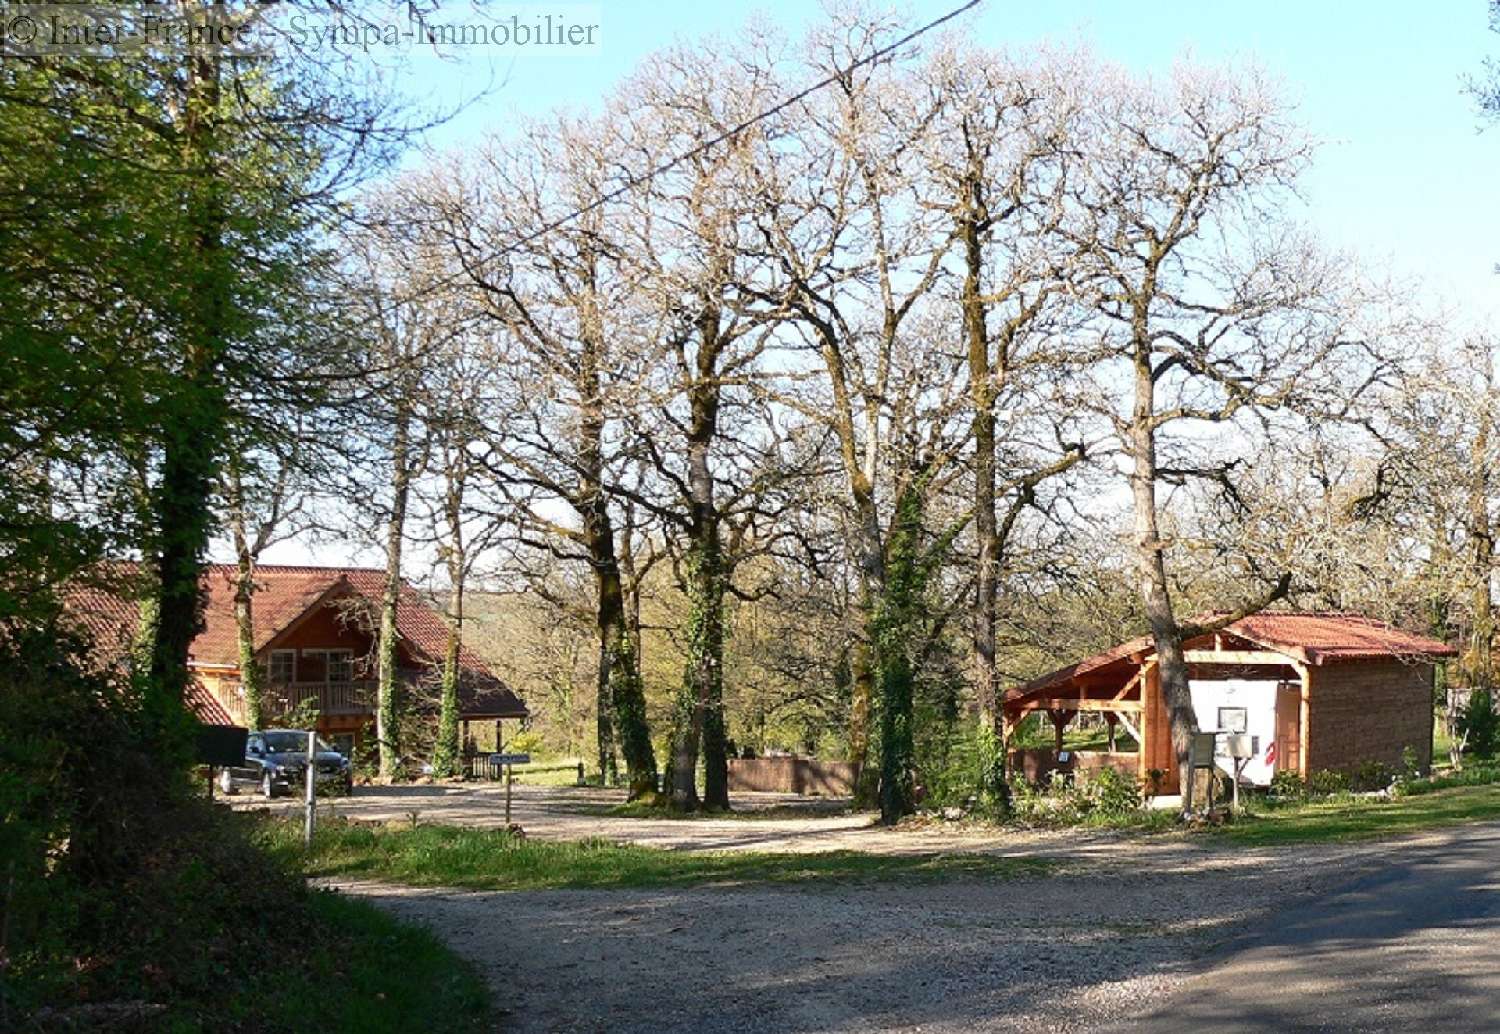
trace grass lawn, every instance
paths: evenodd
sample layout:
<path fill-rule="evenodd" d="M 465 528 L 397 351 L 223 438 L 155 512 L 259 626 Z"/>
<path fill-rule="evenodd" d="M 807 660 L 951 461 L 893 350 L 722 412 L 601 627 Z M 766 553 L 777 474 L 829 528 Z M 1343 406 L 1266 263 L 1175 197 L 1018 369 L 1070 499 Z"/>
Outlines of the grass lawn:
<path fill-rule="evenodd" d="M 375 827 L 330 822 L 318 830 L 310 856 L 303 856 L 298 824 L 266 817 L 260 832 L 263 842 L 289 865 L 300 863 L 307 875 L 369 878 L 406 884 L 500 890 L 599 888 L 805 882 L 860 883 L 895 880 L 1004 879 L 1043 875 L 1057 868 L 1057 860 L 1041 858 L 1014 859 L 972 854 L 889 856 L 847 851 L 807 854 L 672 851 L 603 841 L 537 841 L 514 837 L 500 830 L 474 830 L 443 826 Z"/>
<path fill-rule="evenodd" d="M 1366 799 L 1347 797 L 1260 810 L 1238 820 L 1235 824 L 1216 831 L 1215 836 L 1242 846 L 1265 846 L 1316 841 L 1363 839 L 1395 836 L 1433 828 L 1489 819 L 1500 819 L 1500 784 L 1456 787 L 1389 799 Z"/>
<path fill-rule="evenodd" d="M 268 1029 L 368 1032 L 399 1032 L 428 1029 L 438 1020 L 444 1031 L 488 1031 L 489 997 L 481 978 L 425 929 L 401 924 L 370 904 L 321 891 L 308 898 L 315 931 L 310 943 L 294 954 L 269 945 L 266 960 L 244 960 L 249 973 L 242 979 L 224 981 L 224 997 L 211 1003 L 177 1003 L 164 1026 L 172 1030 L 235 1029 L 263 1024 Z"/>

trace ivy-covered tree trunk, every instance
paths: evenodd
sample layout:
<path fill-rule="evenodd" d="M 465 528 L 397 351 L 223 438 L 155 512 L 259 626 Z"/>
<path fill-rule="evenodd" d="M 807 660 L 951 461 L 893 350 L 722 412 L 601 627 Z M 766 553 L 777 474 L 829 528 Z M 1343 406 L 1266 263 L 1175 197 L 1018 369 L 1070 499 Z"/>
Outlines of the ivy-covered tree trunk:
<path fill-rule="evenodd" d="M 619 561 L 624 632 L 613 638 L 609 654 L 611 677 L 611 697 L 622 752 L 626 760 L 630 800 L 654 796 L 658 792 L 656 759 L 647 721 L 643 681 L 641 675 L 640 577 L 630 539 L 629 521 L 620 538 Z"/>
<path fill-rule="evenodd" d="M 688 611 L 684 632 L 686 657 L 684 676 L 674 706 L 670 790 L 672 808 L 687 811 L 700 807 L 696 784 L 696 772 L 701 748 L 707 760 L 710 736 L 714 738 L 722 774 L 706 776 L 704 806 L 727 808 L 727 766 L 722 709 L 722 562 L 715 540 L 692 541 L 683 565 Z M 710 711 L 717 711 L 716 717 L 710 720 Z"/>
<path fill-rule="evenodd" d="M 925 591 L 925 565 L 922 553 L 924 477 L 918 476 L 904 487 L 899 497 L 886 560 L 886 587 L 873 628 L 879 671 L 880 782 L 879 791 L 882 824 L 893 824 L 914 811 L 914 775 L 915 748 L 913 724 L 914 679 L 913 651 L 919 638 Z"/>
<path fill-rule="evenodd" d="M 244 489 L 238 458 L 231 454 L 227 465 L 226 480 L 229 508 L 229 523 L 237 564 L 234 598 L 234 608 L 240 676 L 245 710 L 245 723 L 251 729 L 261 729 L 264 724 L 264 673 L 257 660 L 254 642 L 254 579 L 257 560 L 246 525 Z"/>
<path fill-rule="evenodd" d="M 184 694 L 190 678 L 189 650 L 202 625 L 201 559 L 207 546 L 211 522 L 210 500 L 219 457 L 224 391 L 219 374 L 231 328 L 230 265 L 223 238 L 225 221 L 217 133 L 221 71 L 217 57 L 205 52 L 190 56 L 186 69 L 187 86 L 181 136 L 184 168 L 189 170 L 187 198 L 192 277 L 184 295 L 181 349 L 184 361 L 173 392 L 160 403 L 162 450 L 158 482 L 153 497 L 157 578 L 156 631 L 145 703 L 146 716 L 165 745 L 185 749 Z"/>
<path fill-rule="evenodd" d="M 620 750 L 624 757 L 630 800 L 645 798 L 657 792 L 657 765 L 647 723 L 643 685 L 639 672 L 638 650 L 625 607 L 620 573 L 611 553 L 596 557 L 596 576 L 599 600 L 597 617 L 600 647 L 599 676 L 600 708 L 610 712 L 618 729 Z M 608 763 L 612 766 L 614 751 L 610 750 Z"/>
<path fill-rule="evenodd" d="M 261 729 L 264 724 L 264 675 L 254 647 L 254 627 L 253 604 L 255 563 L 247 550 L 237 550 L 237 567 L 234 599 L 238 653 L 245 712 L 245 723 L 251 729 Z"/>
<path fill-rule="evenodd" d="M 695 783 L 700 746 L 705 768 L 703 807 L 722 811 L 729 808 L 727 777 L 727 738 L 723 694 L 724 597 L 728 587 L 711 453 L 719 431 L 720 388 L 719 361 L 725 347 L 719 311 L 710 305 L 699 318 L 699 342 L 688 391 L 690 413 L 686 433 L 687 483 L 689 510 L 687 525 L 689 543 L 683 576 L 689 611 L 686 632 L 686 666 L 675 715 L 672 764 L 673 772 L 672 805 L 683 810 L 698 806 Z"/>

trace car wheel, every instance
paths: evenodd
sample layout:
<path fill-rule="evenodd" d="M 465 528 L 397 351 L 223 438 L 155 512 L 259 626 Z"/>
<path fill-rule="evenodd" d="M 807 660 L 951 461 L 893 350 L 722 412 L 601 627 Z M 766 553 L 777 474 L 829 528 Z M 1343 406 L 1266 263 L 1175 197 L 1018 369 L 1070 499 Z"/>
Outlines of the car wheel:
<path fill-rule="evenodd" d="M 229 769 L 225 768 L 220 770 L 218 781 L 219 787 L 223 794 L 227 796 L 236 794 L 236 790 L 233 779 L 232 774 Z"/>
<path fill-rule="evenodd" d="M 271 776 L 270 772 L 265 772 L 262 777 L 261 786 L 261 794 L 267 799 L 273 799 L 276 795 L 276 789 Z"/>

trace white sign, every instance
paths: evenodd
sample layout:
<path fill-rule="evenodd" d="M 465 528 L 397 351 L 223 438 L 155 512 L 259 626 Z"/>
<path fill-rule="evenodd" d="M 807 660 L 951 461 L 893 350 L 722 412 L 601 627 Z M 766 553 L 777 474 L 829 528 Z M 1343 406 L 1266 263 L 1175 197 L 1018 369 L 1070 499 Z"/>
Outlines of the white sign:
<path fill-rule="evenodd" d="M 527 764 L 531 762 L 530 754 L 517 754 L 501 753 L 499 754 L 492 754 L 489 756 L 491 764 L 498 765 L 508 765 Z"/>

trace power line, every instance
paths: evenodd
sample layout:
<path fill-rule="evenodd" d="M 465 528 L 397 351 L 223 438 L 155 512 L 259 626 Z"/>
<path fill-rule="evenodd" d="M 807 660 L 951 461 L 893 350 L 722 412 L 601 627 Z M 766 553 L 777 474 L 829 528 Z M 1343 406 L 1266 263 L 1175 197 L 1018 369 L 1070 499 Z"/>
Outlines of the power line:
<path fill-rule="evenodd" d="M 857 60 L 793 95 L 682 153 L 641 174 L 627 178 L 623 184 L 584 206 L 554 220 L 528 235 L 510 243 L 477 262 L 476 266 L 492 261 L 528 244 L 580 217 L 622 196 L 681 164 L 736 136 L 752 126 L 785 110 L 816 92 L 845 78 L 856 69 L 879 60 L 932 30 L 956 18 L 979 4 L 982 0 L 969 0 L 959 7 Z"/>

